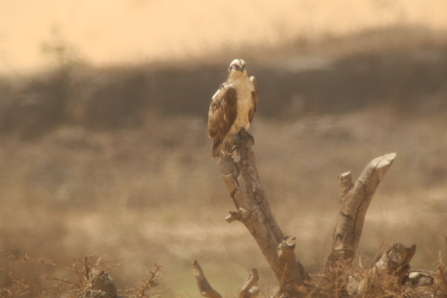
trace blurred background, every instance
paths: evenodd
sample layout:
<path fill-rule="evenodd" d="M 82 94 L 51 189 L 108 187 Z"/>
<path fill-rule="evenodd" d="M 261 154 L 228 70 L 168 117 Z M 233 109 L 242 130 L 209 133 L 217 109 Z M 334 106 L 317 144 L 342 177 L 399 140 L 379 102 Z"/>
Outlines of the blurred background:
<path fill-rule="evenodd" d="M 90 254 L 123 258 L 120 268 L 110 273 L 120 287 L 137 283 L 155 261 L 168 268 L 161 279 L 162 286 L 170 289 L 161 296 L 199 296 L 190 270 L 194 258 L 200 262 L 214 288 L 225 296 L 237 293 L 253 266 L 261 272 L 260 288 L 265 295 L 272 294 L 276 286 L 275 278 L 248 231 L 239 223 L 227 224 L 223 218 L 234 208 L 215 161 L 211 159 L 211 141 L 207 137 L 207 114 L 211 96 L 227 76 L 227 66 L 235 57 L 246 60 L 249 74 L 257 77 L 261 101 L 250 131 L 256 139 L 254 149 L 261 178 L 275 215 L 284 233 L 298 238 L 296 254 L 310 273 L 319 274 L 329 250 L 339 202 L 338 175 L 350 169 L 356 178 L 370 159 L 395 151 L 397 158 L 375 195 L 368 211 L 358 254 L 364 267 L 370 265 L 376 254 L 397 241 L 409 246 L 416 244 L 418 249 L 411 263 L 413 268 L 429 269 L 446 260 L 447 205 L 447 3 L 443 1 L 394 0 L 336 1 L 289 0 L 280 2 L 264 0 L 188 1 L 127 0 L 107 1 L 66 0 L 0 1 L 0 250 L 18 255 L 50 259 L 59 264 L 70 265 L 73 258 Z M 36 284 L 45 283 L 36 273 L 43 269 L 50 275 L 58 273 L 25 264 L 12 266 L 3 255 L 0 259 L 1 275 L 11 272 Z"/>

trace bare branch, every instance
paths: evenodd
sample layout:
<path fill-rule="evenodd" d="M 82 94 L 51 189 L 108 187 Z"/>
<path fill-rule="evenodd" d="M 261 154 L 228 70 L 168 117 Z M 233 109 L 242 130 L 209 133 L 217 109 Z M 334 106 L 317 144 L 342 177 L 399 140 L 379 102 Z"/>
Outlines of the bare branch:
<path fill-rule="evenodd" d="M 207 280 L 204 274 L 202 269 L 199 264 L 196 260 L 194 260 L 193 265 L 193 274 L 196 279 L 200 294 L 205 297 L 212 298 L 222 298 L 222 297 L 218 292 L 213 289 Z"/>
<path fill-rule="evenodd" d="M 353 186 L 352 181 L 351 172 L 345 172 L 339 176 L 339 182 L 341 198 L 339 212 L 334 231 L 332 249 L 325 266 L 325 274 L 317 290 L 313 293 L 313 297 L 332 295 L 337 291 L 336 297 L 347 295 L 346 290 L 347 277 L 348 277 L 347 271 L 353 271 L 351 265 L 353 259 L 359 243 L 363 227 L 366 212 L 374 193 L 382 179 L 390 167 L 396 155 L 395 153 L 391 153 L 376 158 L 369 162 Z"/>
<path fill-rule="evenodd" d="M 244 213 L 246 213 L 246 210 L 244 208 L 240 208 L 239 211 L 229 211 L 229 215 L 225 217 L 225 220 L 229 223 L 230 223 L 236 220 L 241 220 L 243 216 Z"/>
<path fill-rule="evenodd" d="M 267 198 L 261 185 L 255 162 L 254 154 L 252 150 L 253 138 L 244 129 L 239 134 L 239 139 L 236 143 L 236 150 L 239 155 L 239 159 L 233 158 L 230 147 L 226 148 L 227 153 L 222 153 L 218 164 L 220 168 L 223 179 L 227 187 L 231 197 L 238 211 L 233 211 L 225 219 L 229 222 L 237 220 L 244 224 L 252 235 L 269 263 L 279 282 L 284 295 L 292 297 L 303 297 L 313 286 L 309 276 L 300 262 L 296 259 L 295 254 L 293 249 L 295 245 L 288 247 L 287 243 L 292 239 L 291 237 L 285 238 L 271 211 Z M 305 289 L 300 288 L 304 285 L 311 287 Z M 279 248 L 284 250 L 279 254 Z M 308 282 L 304 283 L 305 278 Z"/>
<path fill-rule="evenodd" d="M 331 256 L 330 259 L 344 260 L 350 263 L 354 257 L 359 244 L 367 209 L 374 194 L 380 182 L 392 164 L 397 154 L 391 153 L 373 159 L 365 168 L 353 187 L 346 191 L 349 187 L 349 175 L 346 173 L 342 174 L 339 179 L 341 188 L 341 194 L 345 193 L 341 201 L 340 209 L 335 229 Z"/>
<path fill-rule="evenodd" d="M 352 176 L 350 171 L 349 171 L 339 175 L 340 196 L 340 198 L 342 198 L 347 195 L 347 193 L 351 190 L 353 186 L 352 181 Z"/>
<path fill-rule="evenodd" d="M 259 275 L 257 270 L 254 268 L 252 268 L 252 272 L 243 286 L 240 291 L 238 298 L 255 298 L 258 296 L 259 292 L 258 284 L 257 283 L 259 279 Z"/>

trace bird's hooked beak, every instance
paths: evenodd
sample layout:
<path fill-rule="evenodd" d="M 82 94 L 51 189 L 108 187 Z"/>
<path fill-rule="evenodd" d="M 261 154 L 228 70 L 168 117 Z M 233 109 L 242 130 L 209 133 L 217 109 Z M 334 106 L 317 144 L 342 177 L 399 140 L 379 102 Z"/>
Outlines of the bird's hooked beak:
<path fill-rule="evenodd" d="M 244 73 L 245 67 L 245 65 L 235 65 L 233 66 L 235 70 L 239 72 Z"/>
<path fill-rule="evenodd" d="M 244 61 L 241 59 L 239 59 L 240 65 L 240 66 L 238 65 L 236 69 L 242 72 L 243 73 L 245 69 L 245 65 L 246 66 Z"/>

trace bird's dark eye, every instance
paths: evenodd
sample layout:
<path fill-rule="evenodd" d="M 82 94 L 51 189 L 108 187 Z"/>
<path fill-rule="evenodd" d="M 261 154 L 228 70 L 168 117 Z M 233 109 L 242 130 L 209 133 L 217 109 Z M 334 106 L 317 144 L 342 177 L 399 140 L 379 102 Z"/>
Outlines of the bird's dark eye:
<path fill-rule="evenodd" d="M 243 70 L 243 66 L 242 66 L 238 64 L 234 64 L 229 67 L 228 72 L 231 72 L 232 69 L 234 69 L 238 71 L 242 71 Z"/>

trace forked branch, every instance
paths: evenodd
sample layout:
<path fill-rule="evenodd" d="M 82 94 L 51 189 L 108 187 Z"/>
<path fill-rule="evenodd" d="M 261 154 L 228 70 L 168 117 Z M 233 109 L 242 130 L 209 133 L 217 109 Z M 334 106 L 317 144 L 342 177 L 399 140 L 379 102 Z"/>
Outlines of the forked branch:
<path fill-rule="evenodd" d="M 408 291 L 416 289 L 407 285 L 409 283 L 413 284 L 415 279 L 409 277 L 409 263 L 416 250 L 415 246 L 407 248 L 401 244 L 393 244 L 372 267 L 365 271 L 353 269 L 351 265 L 359 245 L 366 213 L 376 189 L 394 161 L 396 154 L 392 153 L 375 158 L 368 164 L 354 184 L 350 171 L 339 175 L 339 183 L 341 200 L 339 212 L 335 227 L 332 248 L 325 267 L 325 274 L 317 288 L 295 255 L 296 237 L 284 236 L 272 213 L 264 191 L 261 185 L 252 149 L 253 139 L 246 131 L 242 130 L 237 141 L 227 143 L 218 163 L 225 184 L 236 207 L 236 211 L 230 211 L 226 218 L 228 222 L 239 221 L 245 225 L 254 238 L 276 276 L 280 287 L 275 297 L 373 297 L 401 291 L 405 285 Z M 221 295 L 214 290 L 207 281 L 199 265 L 196 260 L 193 266 L 194 272 L 201 294 L 206 297 L 221 298 Z M 257 284 L 259 278 L 257 270 L 253 269 L 251 274 L 239 293 L 239 298 L 256 298 L 259 291 Z M 234 152 L 238 154 L 236 158 Z"/>
<path fill-rule="evenodd" d="M 346 172 L 339 176 L 339 180 L 341 199 L 340 208 L 335 228 L 331 256 L 330 254 L 329 261 L 346 261 L 349 266 L 354 257 L 360 241 L 362 231 L 366 213 L 372 198 L 380 182 L 391 166 L 396 156 L 394 152 L 373 159 L 365 168 L 360 176 L 353 186 L 350 172 Z"/>
<path fill-rule="evenodd" d="M 313 293 L 313 297 L 326 296 L 334 295 L 334 297 L 345 296 L 348 273 L 351 269 L 351 264 L 357 250 L 360 240 L 366 213 L 372 198 L 380 182 L 392 164 L 396 155 L 395 153 L 391 153 L 373 159 L 365 168 L 355 183 L 352 183 L 352 179 L 351 172 L 345 172 L 339 176 L 339 183 L 341 199 L 339 212 L 334 232 L 332 248 L 327 260 L 325 267 L 325 274 L 317 290 Z"/>

